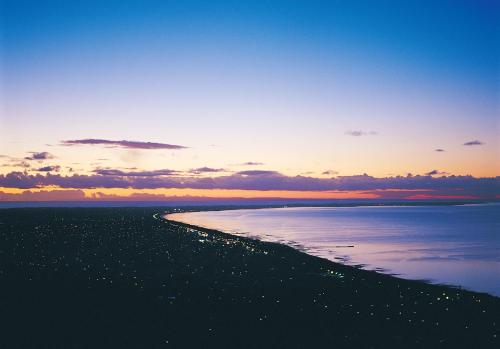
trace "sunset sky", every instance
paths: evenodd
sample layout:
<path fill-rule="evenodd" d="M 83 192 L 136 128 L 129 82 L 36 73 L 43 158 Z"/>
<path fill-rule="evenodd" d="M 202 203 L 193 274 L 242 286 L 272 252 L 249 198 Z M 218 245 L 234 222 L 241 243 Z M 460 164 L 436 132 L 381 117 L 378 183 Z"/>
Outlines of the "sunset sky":
<path fill-rule="evenodd" d="M 173 197 L 248 198 L 390 198 L 399 199 L 500 198 L 500 6 L 498 1 L 134 1 L 41 1 L 5 0 L 1 2 L 0 65 L 0 200 L 54 200 L 113 199 L 160 200 Z"/>

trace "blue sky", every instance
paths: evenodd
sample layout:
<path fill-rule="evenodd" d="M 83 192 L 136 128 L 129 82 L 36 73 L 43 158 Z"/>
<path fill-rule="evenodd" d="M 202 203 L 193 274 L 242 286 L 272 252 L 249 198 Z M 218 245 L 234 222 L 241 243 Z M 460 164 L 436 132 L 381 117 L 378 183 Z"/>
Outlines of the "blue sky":
<path fill-rule="evenodd" d="M 1 155 L 21 159 L 31 152 L 49 151 L 54 154 L 63 174 L 76 161 L 81 173 L 90 173 L 97 167 L 184 170 L 201 167 L 226 168 L 249 161 L 265 163 L 265 170 L 278 171 L 290 176 L 304 174 L 318 176 L 327 171 L 345 175 L 369 174 L 381 177 L 408 173 L 423 174 L 433 170 L 456 175 L 494 176 L 499 174 L 499 4 L 495 1 L 94 1 L 19 1 L 2 1 L 2 84 L 3 108 L 0 120 Z M 96 147 L 63 147 L 60 142 L 87 138 L 169 143 L 188 147 L 181 152 L 136 151 L 102 148 L 96 154 Z M 17 169 L 7 163 L 3 168 L 5 173 Z M 478 146 L 462 146 L 467 142 L 479 140 Z M 104 164 L 98 158 L 108 158 Z"/>

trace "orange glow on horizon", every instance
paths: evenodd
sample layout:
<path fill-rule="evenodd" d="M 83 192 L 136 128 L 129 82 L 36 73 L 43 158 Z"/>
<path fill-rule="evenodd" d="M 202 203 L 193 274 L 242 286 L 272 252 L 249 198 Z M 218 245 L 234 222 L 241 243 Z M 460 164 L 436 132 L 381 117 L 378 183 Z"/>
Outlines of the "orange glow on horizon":
<path fill-rule="evenodd" d="M 42 194 L 59 193 L 62 198 L 66 192 L 70 198 L 75 193 L 81 193 L 84 200 L 121 200 L 125 199 L 140 200 L 152 200 L 192 198 L 228 199 L 231 198 L 252 199 L 257 198 L 310 199 L 374 199 L 380 196 L 372 192 L 362 191 L 288 191 L 271 190 L 269 191 L 255 190 L 237 190 L 215 189 L 148 189 L 140 190 L 129 188 L 107 188 L 85 189 L 63 189 L 56 187 L 44 187 L 33 189 L 0 188 L 0 193 L 10 194 L 13 200 L 15 195 L 21 197 L 27 193 L 31 194 L 38 193 Z M 0 197 L 0 200 L 8 201 L 4 198 Z"/>
<path fill-rule="evenodd" d="M 162 201 L 209 200 L 238 199 L 315 199 L 324 200 L 347 199 L 382 199 L 405 200 L 474 200 L 480 198 L 472 195 L 449 195 L 440 193 L 430 189 L 386 189 L 339 191 L 335 190 L 325 191 L 293 191 L 271 190 L 267 191 L 259 190 L 198 189 L 144 189 L 140 190 L 131 188 L 107 188 L 81 189 L 61 188 L 52 186 L 38 188 L 24 189 L 0 187 L 0 201 Z"/>

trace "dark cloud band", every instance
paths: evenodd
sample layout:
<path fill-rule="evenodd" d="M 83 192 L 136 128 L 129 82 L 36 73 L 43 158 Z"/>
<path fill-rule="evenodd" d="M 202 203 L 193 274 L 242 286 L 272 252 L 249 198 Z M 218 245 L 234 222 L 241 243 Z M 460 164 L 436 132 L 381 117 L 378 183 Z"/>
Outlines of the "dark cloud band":
<path fill-rule="evenodd" d="M 20 172 L 13 172 L 0 176 L 0 187 L 27 189 L 49 186 L 78 189 L 115 188 L 150 189 L 167 188 L 260 190 L 265 191 L 275 190 L 294 191 L 363 191 L 386 190 L 425 190 L 442 195 L 453 195 L 468 196 L 486 199 L 500 199 L 500 177 L 482 178 L 477 178 L 470 176 L 450 176 L 432 177 L 432 175 L 402 176 L 378 178 L 366 175 L 350 176 L 341 176 L 334 178 L 320 178 L 301 176 L 286 176 L 274 171 L 243 171 L 231 175 L 215 177 L 181 176 L 165 176 L 166 172 L 159 172 L 155 174 L 151 172 L 140 172 L 104 174 L 80 175 L 76 174 L 69 176 L 49 173 L 45 175 Z"/>

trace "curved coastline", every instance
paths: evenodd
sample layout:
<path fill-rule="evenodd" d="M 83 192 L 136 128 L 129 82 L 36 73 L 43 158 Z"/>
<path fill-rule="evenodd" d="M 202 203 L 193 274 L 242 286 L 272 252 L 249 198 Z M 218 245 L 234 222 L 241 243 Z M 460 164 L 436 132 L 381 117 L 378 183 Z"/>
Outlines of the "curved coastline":
<path fill-rule="evenodd" d="M 348 263 L 344 258 L 336 257 L 335 260 L 312 253 L 311 254 L 309 249 L 295 242 L 289 243 L 281 241 L 271 241 L 264 239 L 260 239 L 259 236 L 249 231 L 244 233 L 233 233 L 229 231 L 218 230 L 217 228 L 200 225 L 192 224 L 185 221 L 176 220 L 173 216 L 177 214 L 186 214 L 200 212 L 212 212 L 242 210 L 278 209 L 287 208 L 307 208 L 311 207 L 318 208 L 327 208 L 334 207 L 338 208 L 367 207 L 403 207 L 422 206 L 411 204 L 402 204 L 364 205 L 354 204 L 352 205 L 318 206 L 314 205 L 294 205 L 290 206 L 286 205 L 259 207 L 224 207 L 193 209 L 176 209 L 164 214 L 162 218 L 174 224 L 178 224 L 187 228 L 196 230 L 212 232 L 228 235 L 237 238 L 245 238 L 263 243 L 276 244 L 291 248 L 298 252 L 303 253 L 311 257 L 322 259 L 335 264 L 339 264 L 347 267 L 374 273 L 381 275 L 393 277 L 404 280 L 416 282 L 453 289 L 457 289 L 478 294 L 485 294 L 500 299 L 500 296 L 483 291 L 471 289 L 466 287 L 450 283 L 445 283 L 437 281 L 431 278 L 413 278 L 392 272 L 384 268 L 374 265 L 370 265 L 369 268 L 364 268 L 368 265 L 361 263 Z M 464 206 L 489 204 L 487 202 L 473 204 L 467 203 L 447 203 L 443 205 Z M 424 206 L 431 206 L 427 204 Z"/>
<path fill-rule="evenodd" d="M 45 342 L 52 347 L 164 347 L 167 341 L 175 348 L 309 348 L 324 347 L 347 348 L 458 348 L 465 347 L 498 348 L 500 343 L 500 299 L 484 294 L 408 280 L 348 266 L 304 253 L 286 245 L 262 241 L 168 220 L 161 217 L 175 210 L 159 206 L 148 208 L 41 208 L 0 210 L 0 219 L 5 224 L 0 233 L 2 267 L 0 271 L 0 304 L 5 320 L 5 336 L 0 341 L 6 347 L 34 348 Z"/>
<path fill-rule="evenodd" d="M 190 233 L 204 233 L 221 235 L 231 239 L 246 240 L 256 243 L 267 245 L 271 248 L 278 246 L 281 248 L 287 248 L 311 258 L 318 259 L 325 262 L 330 263 L 336 266 L 340 266 L 358 271 L 376 274 L 381 276 L 390 277 L 406 281 L 420 283 L 428 285 L 449 288 L 453 290 L 459 290 L 472 293 L 486 295 L 490 297 L 500 298 L 483 292 L 478 292 L 465 289 L 459 286 L 449 285 L 445 284 L 433 283 L 429 280 L 422 279 L 418 280 L 401 278 L 394 274 L 383 272 L 381 268 L 377 268 L 373 270 L 363 269 L 363 264 L 351 265 L 333 261 L 329 259 L 308 253 L 303 249 L 297 248 L 297 246 L 287 244 L 279 242 L 266 241 L 251 237 L 238 235 L 223 231 L 202 226 L 195 225 L 168 218 L 168 216 L 179 213 L 201 212 L 201 210 L 192 211 L 168 213 L 160 217 L 164 220 L 164 221 L 175 226 L 187 229 Z M 268 209 L 259 207 L 254 209 Z M 225 209 L 213 210 L 216 211 L 227 210 Z M 276 209 L 281 207 L 272 207 Z M 159 219 L 156 216 L 155 219 Z"/>
<path fill-rule="evenodd" d="M 359 347 L 378 347 L 378 344 L 365 345 L 379 336 L 390 338 L 390 346 L 387 342 L 384 347 L 395 347 L 400 340 L 406 343 L 401 347 L 441 347 L 445 348 L 474 347 L 495 348 L 500 342 L 500 323 L 497 318 L 500 313 L 500 297 L 448 285 L 430 283 L 426 280 L 416 280 L 404 279 L 394 275 L 382 273 L 377 270 L 367 270 L 333 261 L 306 253 L 286 244 L 264 241 L 168 219 L 168 213 L 162 217 L 168 225 L 173 225 L 189 234 L 194 234 L 204 238 L 220 239 L 224 247 L 227 240 L 248 243 L 262 256 L 261 260 L 269 256 L 278 256 L 286 264 L 294 268 L 293 279 L 304 279 L 290 288 L 301 287 L 313 290 L 318 288 L 322 290 L 320 294 L 327 294 L 335 298 L 335 304 L 324 305 L 325 308 L 335 310 L 350 309 L 349 314 L 341 316 L 342 321 L 354 321 L 350 326 L 362 327 L 367 325 L 358 324 L 361 315 L 368 317 L 368 323 L 374 317 L 379 316 L 377 322 L 384 328 L 376 330 L 372 333 L 373 337 L 364 339 L 365 343 Z M 294 269 L 300 264 L 309 266 L 306 271 Z M 425 329 L 413 327 L 413 325 L 432 324 Z M 257 274 L 257 278 L 267 279 L 267 275 Z M 383 315 L 377 312 L 383 310 L 388 312 Z M 414 328 L 408 332 L 407 326 Z M 282 273 L 283 266 L 277 270 Z M 474 331 L 468 331 L 473 327 Z"/>

